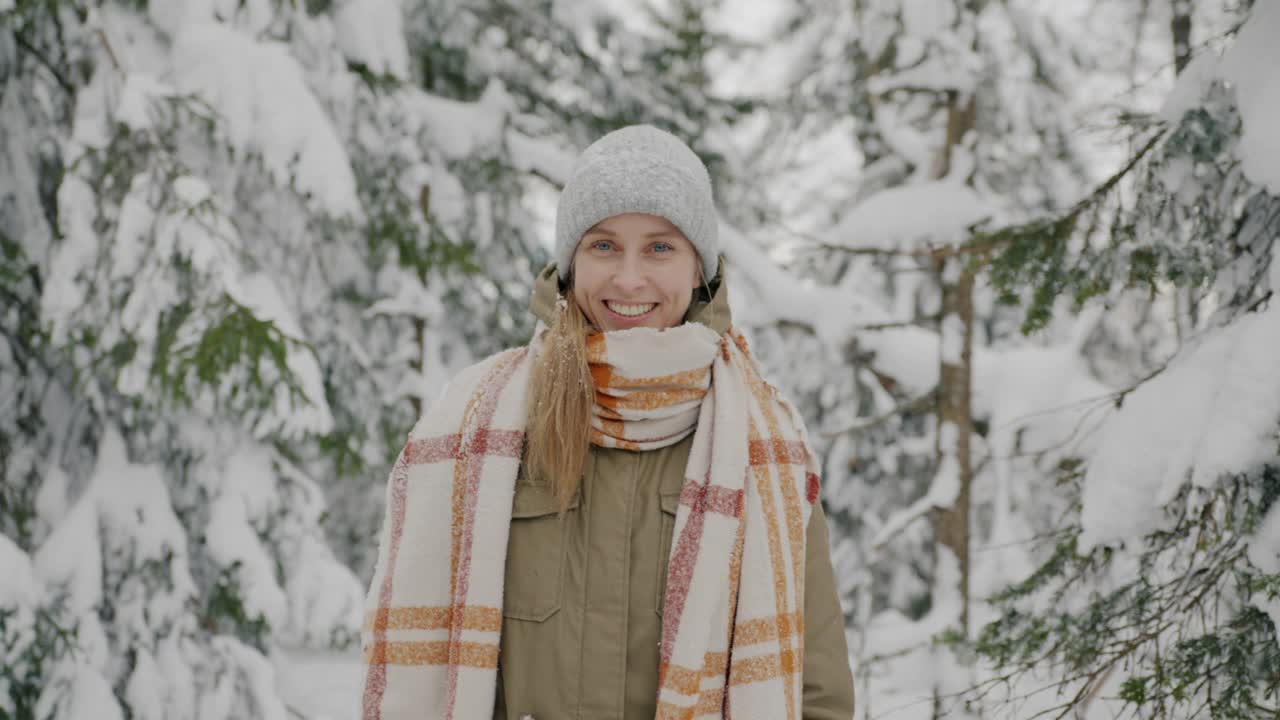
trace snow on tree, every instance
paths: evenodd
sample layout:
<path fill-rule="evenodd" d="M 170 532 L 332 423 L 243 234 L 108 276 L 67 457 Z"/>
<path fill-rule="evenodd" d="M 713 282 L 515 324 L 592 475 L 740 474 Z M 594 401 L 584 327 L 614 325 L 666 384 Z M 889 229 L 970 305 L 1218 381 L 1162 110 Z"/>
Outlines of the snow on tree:
<path fill-rule="evenodd" d="M 22 584 L 4 597 L 3 711 L 17 717 L 288 717 L 273 669 L 283 648 L 344 646 L 358 634 L 365 583 L 332 549 L 325 530 L 335 524 L 324 490 L 389 462 L 381 423 L 409 417 L 410 407 L 397 407 L 412 367 L 400 356 L 377 368 L 370 360 L 379 339 L 399 349 L 414 330 L 408 321 L 370 322 L 368 295 L 391 297 L 408 281 L 396 277 L 402 254 L 462 243 L 462 239 L 410 237 L 380 267 L 363 253 L 389 232 L 376 222 L 399 212 L 358 169 L 371 167 L 350 135 L 370 130 L 345 123 L 370 79 L 347 67 L 331 17 L 264 1 L 243 3 L 22 3 L 1 14 L 6 173 L 0 184 L 5 304 L 0 377 L 15 399 L 4 420 L 4 501 L 0 506 L 5 565 Z M 364 62 L 393 73 L 405 66 L 365 57 Z M 407 136 L 391 133 L 387 145 L 416 147 Z M 379 384 L 388 392 L 360 395 L 357 388 Z"/>
<path fill-rule="evenodd" d="M 1058 3 L 1036 0 L 836 0 L 522 3 L 503 0 L 174 0 L 0 1 L 0 573 L 0 712 L 17 717 L 284 717 L 297 674 L 280 673 L 296 655 L 346 645 L 358 632 L 387 471 L 413 422 L 460 366 L 529 337 L 528 286 L 546 259 L 552 203 L 578 148 L 620 124 L 648 121 L 682 136 L 707 160 L 715 181 L 734 312 L 769 372 L 800 405 L 824 460 L 824 490 L 864 715 L 1029 717 L 1040 711 L 1185 716 L 1244 717 L 1274 709 L 1277 530 L 1275 327 L 1277 196 L 1275 67 L 1276 3 Z"/>
<path fill-rule="evenodd" d="M 970 569 L 969 543 L 1001 546 L 1028 533 L 1024 519 L 1047 510 L 1015 475 L 1042 477 L 1036 466 L 1006 457 L 1022 442 L 1035 440 L 1041 453 L 1063 440 L 1079 414 L 1044 412 L 1105 391 L 1076 361 L 1069 325 L 1031 343 L 1016 337 L 1016 315 L 996 305 L 994 290 L 975 281 L 959 248 L 982 223 L 1008 223 L 1050 210 L 1084 185 L 1082 152 L 1070 138 L 1062 111 L 1075 101 L 1063 88 L 1032 78 L 1033 59 L 1055 62 L 1054 72 L 1067 72 L 1070 50 L 1053 44 L 1053 18 L 995 2 L 976 10 L 963 3 L 878 2 L 851 8 L 822 2 L 796 25 L 849 29 L 831 36 L 814 55 L 854 59 L 838 67 L 812 59 L 804 94 L 839 97 L 832 107 L 855 109 L 845 135 L 854 141 L 848 168 L 814 167 L 818 184 L 833 180 L 848 190 L 841 200 L 794 215 L 800 225 L 790 248 L 796 268 L 823 284 L 799 304 L 823 309 L 784 318 L 761 355 L 778 367 L 792 391 L 799 394 L 826 454 L 825 495 L 835 529 L 837 568 L 850 608 L 863 711 L 879 714 L 924 696 L 919 712 L 935 712 L 931 695 L 951 695 L 969 684 L 964 673 L 946 670 L 956 660 L 930 647 L 933 633 L 982 621 L 969 613 L 969 595 L 1016 576 L 1030 561 L 1016 548 L 975 557 Z M 1046 368 L 1065 370 L 1070 381 L 1049 392 L 1024 392 Z M 776 308 L 779 291 L 761 284 L 765 304 Z M 820 133 L 851 118 L 836 115 Z M 974 526 L 964 505 L 972 492 Z M 1010 379 L 1022 393 L 1001 392 Z M 950 528 L 943 519 L 959 500 Z"/>
<path fill-rule="evenodd" d="M 1160 93 L 1133 83 L 1212 49 L 1237 22 L 1231 7 L 1197 5 L 1192 18 L 1201 43 L 1188 50 L 1188 7 L 1115 6 L 1103 11 L 1024 3 L 862 3 L 855 12 L 812 2 L 808 18 L 818 28 L 859 28 L 854 34 L 829 33 L 810 55 L 800 50 L 799 97 L 837 95 L 854 113 L 854 172 L 815 161 L 781 175 L 780 189 L 808 171 L 807 187 L 848 187 L 853 210 L 821 215 L 831 204 L 792 210 L 785 257 L 819 284 L 794 289 L 795 281 L 754 262 L 753 298 L 768 308 L 749 321 L 762 326 L 766 358 L 800 397 L 827 455 L 825 495 L 835 529 L 837 568 L 848 598 L 863 712 L 913 717 L 973 711 L 1022 718 L 1054 705 L 1053 688 L 1075 693 L 1083 683 L 1028 661 L 1028 685 L 1013 685 L 1009 693 L 963 693 L 970 684 L 992 682 L 989 667 L 965 668 L 963 641 L 957 654 L 932 646 L 939 635 L 961 642 L 1005 610 L 981 599 L 1027 577 L 1068 535 L 1084 470 L 1096 451 L 1132 464 L 1142 457 L 1100 430 L 1114 400 L 1158 368 L 1224 296 L 1259 302 L 1258 280 L 1270 251 L 1249 251 L 1231 271 L 1252 279 L 1247 287 L 1210 285 L 1236 219 L 1268 238 L 1268 201 L 1239 184 L 1239 175 L 1189 163 L 1187 144 L 1204 144 L 1206 122 L 1151 140 L 1143 120 L 1161 101 Z M 967 593 L 964 566 L 930 561 L 931 527 L 915 521 L 950 505 L 963 485 L 937 452 L 936 392 L 946 392 L 946 359 L 958 357 L 960 335 L 937 323 L 948 275 L 931 280 L 927 260 L 953 253 L 976 268 L 971 382 L 973 505 L 967 516 L 971 563 Z M 1102 90 L 1127 93 L 1128 107 L 1110 114 L 1132 132 L 1131 160 L 1072 128 Z M 838 112 L 826 120 L 796 119 L 792 132 L 844 127 Z M 1161 424 L 1137 420 L 1152 432 L 1177 418 L 1166 404 Z M 1189 443 L 1208 426 L 1198 423 L 1178 430 Z M 1269 405 L 1255 401 L 1244 417 L 1268 417 Z M 814 57 L 853 57 L 853 63 L 802 63 Z M 1147 152 L 1171 151 L 1166 163 L 1146 164 Z M 959 123 L 975 104 L 972 133 Z M 1123 165 L 1113 176 L 1093 176 L 1107 165 Z M 796 20 L 790 31 L 803 38 L 806 23 Z M 1206 176 L 1176 188 L 1193 170 Z M 1127 193 L 1138 193 L 1142 211 L 1136 213 Z M 1151 394 L 1167 398 L 1178 380 Z M 1233 202 L 1253 210 L 1232 216 Z M 1054 597 L 1071 597 L 1064 585 Z"/>
<path fill-rule="evenodd" d="M 1040 241 L 1043 254 L 1026 252 L 1032 238 L 1015 232 L 999 267 L 1003 283 L 1037 287 L 1036 296 L 1114 297 L 1123 285 L 1164 286 L 1173 299 L 1170 327 L 1179 343 L 1160 368 L 1119 393 L 1116 409 L 1097 431 L 1099 440 L 1078 477 L 1080 512 L 1069 519 L 1051 557 L 1030 576 L 995 598 L 1003 614 L 979 636 L 976 650 L 1009 677 L 1059 678 L 1064 694 L 1048 706 L 1055 712 L 1088 712 L 1091 705 L 1109 716 L 1247 718 L 1275 715 L 1279 654 L 1276 606 L 1280 596 L 1274 502 L 1280 491 L 1280 389 L 1272 373 L 1280 323 L 1273 300 L 1280 278 L 1274 259 L 1280 219 L 1274 162 L 1263 161 L 1270 140 L 1257 140 L 1280 112 L 1280 93 L 1267 71 L 1279 59 L 1271 39 L 1280 29 L 1280 6 L 1256 3 L 1222 56 L 1207 51 L 1184 63 L 1181 40 L 1173 43 L 1181 73 L 1130 170 L 1132 193 L 1104 192 L 1062 220 L 1062 230 Z M 1185 6 L 1175 6 L 1174 38 L 1188 34 Z M 1081 224 L 1080 216 L 1107 220 Z"/>
<path fill-rule="evenodd" d="M 1 183 L 6 304 L 0 381 L 17 392 L 19 413 L 5 423 L 4 562 L 24 584 L 4 597 L 6 711 L 25 716 L 280 717 L 287 713 L 273 669 L 299 648 L 341 647 L 355 637 L 387 468 L 417 415 L 459 366 L 528 337 L 527 291 L 546 254 L 539 236 L 538 205 L 567 173 L 575 145 L 614 125 L 644 119 L 693 134 L 711 118 L 697 81 L 702 11 L 694 5 L 646 19 L 647 40 L 618 48 L 626 68 L 611 66 L 611 51 L 584 58 L 578 50 L 630 41 L 608 29 L 627 13 L 580 15 L 567 4 L 546 24 L 514 4 L 365 1 L 301 4 L 194 2 L 23 3 L 2 9 L 6 175 Z M 599 107 L 561 80 L 573 76 L 594 88 L 632 89 Z M 628 85 L 654 58 L 683 65 L 672 79 Z M 558 50 L 532 64 L 524 53 L 548 41 Z"/>

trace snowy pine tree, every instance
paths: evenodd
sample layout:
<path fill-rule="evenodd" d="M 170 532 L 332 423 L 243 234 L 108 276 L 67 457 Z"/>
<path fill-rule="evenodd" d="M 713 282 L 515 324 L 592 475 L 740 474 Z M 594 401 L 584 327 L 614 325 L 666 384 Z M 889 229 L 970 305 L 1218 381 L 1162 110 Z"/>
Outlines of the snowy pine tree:
<path fill-rule="evenodd" d="M 1007 292 L 1029 297 L 1027 324 L 1045 317 L 1045 304 L 1064 294 L 1079 302 L 1118 301 L 1131 286 L 1166 300 L 1167 333 L 1175 343 L 1153 371 L 1116 394 L 1116 408 L 1099 429 L 1097 449 L 1064 479 L 1078 495 L 1079 511 L 1070 513 L 1050 557 L 1035 572 L 994 599 L 1003 614 L 978 637 L 977 651 L 1000 668 L 992 684 L 1012 677 L 1029 688 L 1055 677 L 1061 693 L 1052 713 L 1096 711 L 1123 717 L 1251 718 L 1276 715 L 1280 574 L 1276 497 L 1280 496 L 1280 391 L 1272 368 L 1280 337 L 1280 321 L 1273 298 L 1280 281 L 1274 257 L 1280 230 L 1280 179 L 1266 133 L 1280 109 L 1280 95 L 1266 70 L 1280 62 L 1271 40 L 1280 29 L 1280 7 L 1257 2 L 1223 55 L 1205 49 L 1188 61 L 1187 41 L 1197 28 L 1186 4 L 1175 4 L 1170 25 L 1179 80 L 1158 113 L 1148 119 L 1138 151 L 1117 183 L 1104 186 L 1070 212 L 1044 225 L 1011 230 L 992 239 L 1004 246 L 993 267 L 995 281 Z"/>
<path fill-rule="evenodd" d="M 285 717 L 289 663 L 302 654 L 345 646 L 358 628 L 388 468 L 414 421 L 461 365 L 529 338 L 528 288 L 546 253 L 555 196 L 577 149 L 616 126 L 645 121 L 678 133 L 706 158 L 714 176 L 735 317 L 770 374 L 801 407 L 824 461 L 824 490 L 864 713 L 869 717 L 1027 717 L 1043 712 L 1252 718 L 1274 710 L 1277 522 L 1274 289 L 1279 183 L 1265 129 L 1280 113 L 1266 69 L 1280 64 L 1263 39 L 1278 33 L 1273 2 L 1079 4 L 1006 0 L 793 0 L 784 3 L 447 0 L 0 0 L 0 573 L 0 717 Z"/>
<path fill-rule="evenodd" d="M 5 412 L 4 566 L 19 583 L 5 598 L 4 711 L 14 717 L 286 717 L 271 663 L 279 647 L 343 645 L 359 630 L 364 585 L 328 548 L 321 477 L 332 471 L 336 433 L 330 401 L 342 388 L 329 384 L 339 360 L 319 351 L 360 324 L 333 324 L 326 310 L 339 292 L 325 272 L 364 267 L 348 260 L 376 204 L 362 202 L 335 115 L 359 78 L 342 62 L 330 19 L 267 3 L 29 3 L 3 9 L 5 161 L 14 169 L 3 178 L 5 293 L 3 384 L 15 390 L 14 422 Z"/>

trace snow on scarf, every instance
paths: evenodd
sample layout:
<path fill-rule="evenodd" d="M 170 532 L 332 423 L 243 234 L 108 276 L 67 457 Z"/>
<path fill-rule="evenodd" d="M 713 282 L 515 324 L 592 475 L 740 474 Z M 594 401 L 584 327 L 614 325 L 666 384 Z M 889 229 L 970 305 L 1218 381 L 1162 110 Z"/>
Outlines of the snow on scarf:
<path fill-rule="evenodd" d="M 818 491 L 817 469 L 798 413 L 763 378 L 741 335 L 732 329 L 722 336 L 695 322 L 666 330 L 638 329 L 595 335 L 587 345 L 598 391 L 592 441 L 605 446 L 648 448 L 676 442 L 692 430 L 694 435 L 673 534 L 662 623 L 657 718 L 723 718 L 731 707 L 734 719 L 799 720 L 802 696 L 805 529 Z M 541 337 L 529 346 L 505 351 L 463 371 L 411 432 L 388 480 L 387 510 L 364 628 L 363 720 L 490 719 L 494 705 L 506 551 L 514 487 L 523 447 L 529 374 Z"/>

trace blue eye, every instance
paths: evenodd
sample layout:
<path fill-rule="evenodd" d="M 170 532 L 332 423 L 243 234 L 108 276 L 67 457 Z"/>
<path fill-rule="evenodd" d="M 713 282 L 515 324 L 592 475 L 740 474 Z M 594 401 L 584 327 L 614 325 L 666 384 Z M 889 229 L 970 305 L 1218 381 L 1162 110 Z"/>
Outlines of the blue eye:
<path fill-rule="evenodd" d="M 663 253 L 671 251 L 675 249 L 673 245 L 664 242 L 660 242 L 653 245 L 653 249 L 658 252 L 663 252 Z"/>
<path fill-rule="evenodd" d="M 612 245 L 611 241 L 602 239 L 593 241 L 589 246 L 593 249 L 611 249 Z"/>

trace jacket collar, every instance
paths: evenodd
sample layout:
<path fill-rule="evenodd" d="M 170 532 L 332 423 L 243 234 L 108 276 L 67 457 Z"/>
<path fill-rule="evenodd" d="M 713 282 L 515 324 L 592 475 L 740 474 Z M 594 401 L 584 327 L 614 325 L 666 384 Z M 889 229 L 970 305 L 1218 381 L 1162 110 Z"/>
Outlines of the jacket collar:
<path fill-rule="evenodd" d="M 723 282 L 724 274 L 724 259 L 720 258 L 716 277 L 708 284 L 712 294 L 709 300 L 704 297 L 696 298 L 686 313 L 685 322 L 697 322 L 707 326 L 719 334 L 725 333 L 732 326 L 732 321 L 728 298 L 727 284 Z M 539 273 L 535 281 L 529 309 L 538 320 L 549 326 L 553 321 L 557 299 L 561 291 L 556 263 L 551 263 Z"/>

